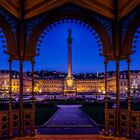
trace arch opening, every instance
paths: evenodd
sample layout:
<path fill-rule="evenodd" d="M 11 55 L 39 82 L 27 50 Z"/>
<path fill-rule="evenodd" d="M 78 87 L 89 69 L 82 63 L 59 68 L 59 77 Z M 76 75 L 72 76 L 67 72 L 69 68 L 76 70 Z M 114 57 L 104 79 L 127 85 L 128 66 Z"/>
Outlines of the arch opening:
<path fill-rule="evenodd" d="M 48 31 L 52 28 L 56 26 L 56 23 L 60 24 L 61 22 L 64 23 L 71 22 L 75 22 L 76 24 L 80 24 L 84 23 L 83 26 L 86 26 L 92 32 L 97 31 L 95 32 L 99 34 L 98 35 L 102 43 L 103 49 L 103 55 L 109 56 L 113 57 L 112 46 L 111 42 L 110 37 L 107 32 L 104 28 L 104 27 L 100 25 L 100 23 L 91 17 L 85 16 L 85 14 L 81 13 L 67 12 L 69 13 L 65 12 L 67 13 L 56 13 L 51 17 L 47 17 L 49 18 L 43 21 L 43 22 L 36 26 L 37 27 L 33 29 L 28 40 L 27 47 L 31 53 L 35 56 L 36 54 L 36 48 L 39 43 L 37 43 L 39 40 L 43 31 L 44 31 L 46 27 L 50 27 L 46 29 Z M 96 33 L 95 35 L 97 35 Z M 28 53 L 28 50 L 27 51 Z"/>

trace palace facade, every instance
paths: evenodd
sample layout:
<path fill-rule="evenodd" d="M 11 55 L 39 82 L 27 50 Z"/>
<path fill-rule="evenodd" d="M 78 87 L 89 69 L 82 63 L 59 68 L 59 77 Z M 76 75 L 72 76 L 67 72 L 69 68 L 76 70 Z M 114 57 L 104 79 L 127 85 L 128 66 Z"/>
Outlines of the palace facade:
<path fill-rule="evenodd" d="M 9 71 L 1 71 L 0 74 L 0 94 L 1 92 L 0 98 L 2 94 L 2 96 L 3 97 L 7 96 L 9 93 Z M 20 81 L 20 79 L 19 72 L 13 71 L 12 73 L 12 77 L 11 86 L 12 94 L 15 95 L 19 93 Z M 32 85 L 32 81 L 31 77 L 26 75 L 25 73 L 23 76 L 23 91 L 25 94 L 29 94 L 31 93 Z M 37 91 L 38 93 L 39 90 L 37 86 L 35 86 L 35 91 Z M 36 85 L 38 82 L 39 81 L 35 81 Z M 5 93 L 3 94 L 1 93 Z"/>
<path fill-rule="evenodd" d="M 140 71 L 138 70 L 131 70 L 130 73 L 130 91 L 133 92 L 139 92 L 140 90 Z M 127 75 L 127 71 L 121 71 L 120 74 L 120 83 L 119 81 L 120 85 L 119 83 L 120 87 L 120 93 L 126 93 L 127 91 L 127 85 L 128 85 L 127 81 L 128 77 Z M 116 73 L 114 72 L 108 79 L 108 92 L 111 92 L 116 93 Z"/>
<path fill-rule="evenodd" d="M 53 92 L 58 92 L 62 93 L 64 88 L 64 84 L 65 80 L 63 79 L 39 79 L 35 81 L 37 81 L 37 82 L 36 86 L 40 88 L 38 89 L 40 89 L 42 93 Z M 104 91 L 104 86 L 102 80 L 98 80 L 94 79 L 92 80 L 86 79 L 82 79 L 80 80 L 76 80 L 76 86 L 77 92 L 99 92 Z"/>
<path fill-rule="evenodd" d="M 64 89 L 64 85 L 65 79 L 63 78 L 35 78 L 35 86 L 34 91 L 35 89 L 36 94 L 47 93 L 63 93 Z M 103 93 L 105 92 L 104 81 L 104 77 L 102 76 L 103 77 L 99 77 L 92 79 L 76 79 L 76 88 L 78 93 L 82 93 L 95 92 Z M 136 70 L 130 72 L 130 76 L 131 92 L 139 92 L 140 86 L 140 71 Z M 8 95 L 9 83 L 9 72 L 7 71 L 1 71 L 0 74 L 0 92 Z M 116 93 L 116 73 L 114 72 L 110 72 L 112 73 L 108 73 L 108 77 L 107 82 L 108 80 L 107 88 L 109 93 Z M 20 84 L 19 79 L 20 81 L 19 73 L 15 71 L 13 71 L 12 74 L 12 94 L 14 95 L 19 93 L 19 88 Z M 31 93 L 32 85 L 32 80 L 30 75 L 24 74 L 23 78 L 24 84 L 23 88 L 24 94 L 29 94 Z M 127 72 L 125 71 L 121 71 L 120 74 L 120 93 L 122 94 L 127 92 Z"/>

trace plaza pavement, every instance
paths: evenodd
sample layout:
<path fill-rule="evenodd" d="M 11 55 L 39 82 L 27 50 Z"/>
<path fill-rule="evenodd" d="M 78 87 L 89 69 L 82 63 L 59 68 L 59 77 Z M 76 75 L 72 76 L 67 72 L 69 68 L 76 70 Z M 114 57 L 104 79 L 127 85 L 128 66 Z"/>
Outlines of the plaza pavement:
<path fill-rule="evenodd" d="M 47 122 L 46 122 L 44 126 L 51 127 L 66 127 L 64 128 L 69 127 L 92 127 L 96 126 L 96 123 L 85 114 L 80 108 L 82 105 L 58 105 L 59 109 L 51 119 Z"/>
<path fill-rule="evenodd" d="M 83 105 L 58 105 L 59 108 L 57 112 L 41 127 L 37 128 L 37 134 L 71 134 L 97 134 L 101 133 L 102 130 L 99 126 L 98 128 L 97 124 L 79 108 Z"/>

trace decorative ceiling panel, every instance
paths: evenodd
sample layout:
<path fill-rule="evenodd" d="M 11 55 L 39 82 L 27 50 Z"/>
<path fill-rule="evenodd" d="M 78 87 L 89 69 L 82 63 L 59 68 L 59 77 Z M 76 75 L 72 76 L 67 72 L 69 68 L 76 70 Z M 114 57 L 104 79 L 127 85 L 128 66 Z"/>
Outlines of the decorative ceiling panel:
<path fill-rule="evenodd" d="M 113 10 L 114 12 L 114 0 L 25 0 L 25 18 L 28 19 L 38 15 L 55 8 L 59 6 L 61 6 L 67 3 L 72 3 L 80 6 L 85 8 L 102 15 L 111 19 L 115 18 L 114 17 Z M 131 11 L 140 4 L 140 0 L 120 0 L 119 3 L 119 8 L 120 16 L 121 18 L 128 14 Z M 0 5 L 3 7 L 13 15 L 16 17 L 19 17 L 19 6 L 20 0 L 0 0 Z"/>

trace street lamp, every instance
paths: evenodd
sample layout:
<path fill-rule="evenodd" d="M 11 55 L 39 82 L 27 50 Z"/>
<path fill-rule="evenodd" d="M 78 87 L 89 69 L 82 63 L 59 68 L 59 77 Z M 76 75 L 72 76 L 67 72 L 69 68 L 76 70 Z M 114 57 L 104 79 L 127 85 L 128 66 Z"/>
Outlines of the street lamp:
<path fill-rule="evenodd" d="M 135 80 L 135 78 L 132 84 L 131 88 L 133 91 L 134 98 L 134 102 L 136 102 L 136 96 L 137 84 Z"/>
<path fill-rule="evenodd" d="M 100 98 L 101 92 L 102 92 L 100 88 L 99 90 L 99 100 Z"/>

